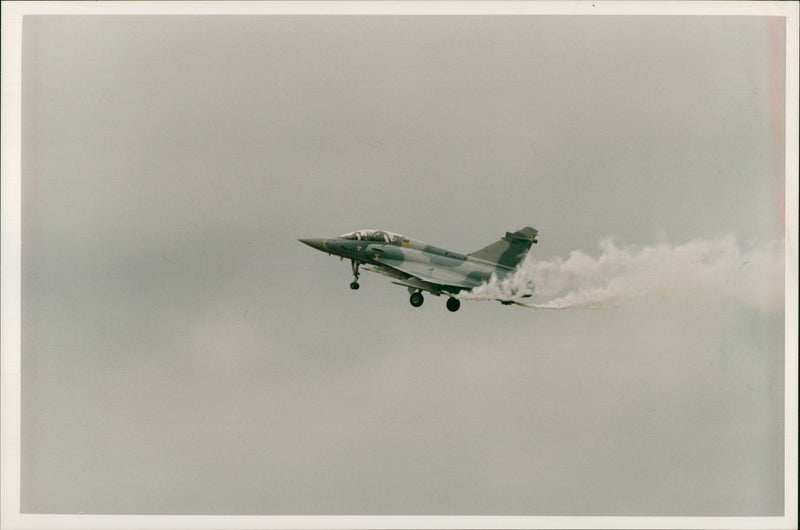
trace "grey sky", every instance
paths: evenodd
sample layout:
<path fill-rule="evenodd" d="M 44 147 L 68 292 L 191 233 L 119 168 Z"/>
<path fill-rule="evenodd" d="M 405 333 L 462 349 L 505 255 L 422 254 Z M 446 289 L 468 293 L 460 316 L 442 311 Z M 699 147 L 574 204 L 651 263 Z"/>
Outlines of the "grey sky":
<path fill-rule="evenodd" d="M 413 310 L 404 291 L 377 276 L 362 275 L 362 289 L 351 293 L 349 266 L 305 247 L 296 238 L 339 234 L 360 228 L 384 228 L 460 251 L 477 250 L 509 230 L 531 225 L 540 231 L 537 257 L 564 256 L 576 248 L 591 253 L 605 236 L 633 246 L 732 235 L 744 247 L 783 238 L 783 20 L 765 17 L 392 16 L 144 17 L 26 17 L 23 29 L 22 511 L 50 513 L 637 515 L 776 515 L 783 512 L 783 313 L 764 312 L 740 303 L 650 300 L 615 309 L 539 312 L 469 301 L 454 315 L 434 296 Z M 765 289 L 783 281 L 764 277 Z"/>

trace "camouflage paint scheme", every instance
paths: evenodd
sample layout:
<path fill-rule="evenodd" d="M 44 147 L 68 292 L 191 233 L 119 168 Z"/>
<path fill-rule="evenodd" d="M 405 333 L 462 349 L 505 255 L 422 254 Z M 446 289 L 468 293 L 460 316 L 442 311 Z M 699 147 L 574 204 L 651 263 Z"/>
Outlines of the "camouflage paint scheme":
<path fill-rule="evenodd" d="M 363 265 L 366 270 L 383 274 L 392 278 L 394 283 L 408 288 L 413 306 L 418 307 L 423 301 L 421 291 L 426 291 L 438 296 L 444 293 L 451 296 L 446 307 L 455 312 L 461 303 L 452 296 L 464 290 L 469 290 L 488 281 L 494 275 L 501 279 L 511 273 L 525 258 L 532 244 L 536 243 L 537 230 L 529 226 L 513 232 L 507 232 L 503 238 L 471 254 L 460 254 L 391 232 L 379 230 L 362 230 L 330 238 L 309 238 L 298 240 L 318 250 L 351 260 L 354 279 L 350 286 L 353 290 L 358 288 L 359 265 Z M 505 304 L 511 301 L 500 300 Z"/>

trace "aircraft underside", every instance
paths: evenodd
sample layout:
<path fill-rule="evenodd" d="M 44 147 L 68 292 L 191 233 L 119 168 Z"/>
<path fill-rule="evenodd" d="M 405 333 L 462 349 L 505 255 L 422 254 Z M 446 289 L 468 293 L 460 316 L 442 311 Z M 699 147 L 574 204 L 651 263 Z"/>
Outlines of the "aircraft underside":
<path fill-rule="evenodd" d="M 448 295 L 446 306 L 449 311 L 454 312 L 460 308 L 460 300 L 452 296 L 463 289 L 428 282 L 404 273 L 395 269 L 378 264 L 366 264 L 351 259 L 352 269 L 354 279 L 350 286 L 351 289 L 357 290 L 360 286 L 358 282 L 360 265 L 364 264 L 364 269 L 369 271 L 378 273 L 394 279 L 393 284 L 407 287 L 410 294 L 409 301 L 413 307 L 420 307 L 424 302 L 423 290 L 437 296 L 444 294 Z"/>

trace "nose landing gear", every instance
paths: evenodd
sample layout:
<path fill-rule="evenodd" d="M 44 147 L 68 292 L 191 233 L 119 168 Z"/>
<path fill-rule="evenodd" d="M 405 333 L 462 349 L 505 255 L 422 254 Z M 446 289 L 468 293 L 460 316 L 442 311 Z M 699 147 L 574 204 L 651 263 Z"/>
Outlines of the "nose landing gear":
<path fill-rule="evenodd" d="M 357 290 L 360 286 L 358 282 L 359 274 L 359 262 L 355 261 L 356 260 L 351 260 L 351 267 L 354 277 L 354 281 L 350 283 L 350 288 L 353 290 Z"/>

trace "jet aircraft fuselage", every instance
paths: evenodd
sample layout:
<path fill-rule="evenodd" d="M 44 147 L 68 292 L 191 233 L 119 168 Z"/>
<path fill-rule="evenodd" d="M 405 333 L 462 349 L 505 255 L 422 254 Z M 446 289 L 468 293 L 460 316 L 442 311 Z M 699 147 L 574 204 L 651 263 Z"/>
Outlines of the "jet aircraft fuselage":
<path fill-rule="evenodd" d="M 353 289 L 358 289 L 359 266 L 363 264 L 365 269 L 383 274 L 393 279 L 393 283 L 407 287 L 411 294 L 410 303 L 417 308 L 423 303 L 422 290 L 438 296 L 442 294 L 450 295 L 446 307 L 455 312 L 460 306 L 460 301 L 452 295 L 471 289 L 489 281 L 493 275 L 499 278 L 509 275 L 526 256 L 532 243 L 536 243 L 537 230 L 527 227 L 513 233 L 507 232 L 504 238 L 471 254 L 462 254 L 434 246 L 421 241 L 390 232 L 379 230 L 361 230 L 336 237 L 299 239 L 304 243 L 319 250 L 351 261 L 354 280 L 349 286 Z M 500 300 L 506 304 L 512 301 Z"/>

